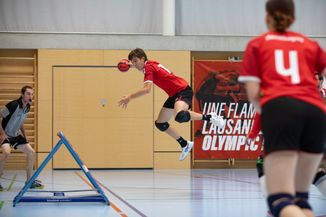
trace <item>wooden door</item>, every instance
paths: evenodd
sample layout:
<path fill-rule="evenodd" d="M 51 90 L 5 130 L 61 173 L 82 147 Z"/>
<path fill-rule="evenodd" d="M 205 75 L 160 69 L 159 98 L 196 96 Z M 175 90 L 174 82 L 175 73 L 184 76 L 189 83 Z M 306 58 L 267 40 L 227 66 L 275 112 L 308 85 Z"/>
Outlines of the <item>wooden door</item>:
<path fill-rule="evenodd" d="M 53 74 L 53 145 L 57 144 L 58 138 L 55 133 L 62 131 L 71 143 L 78 154 L 84 162 L 90 168 L 153 168 L 153 94 L 132 101 L 126 110 L 119 108 L 117 102 L 124 95 L 137 90 L 142 86 L 142 75 L 135 71 L 131 70 L 125 73 L 118 72 L 117 69 L 94 67 L 54 67 Z M 61 148 L 54 158 L 53 164 L 53 168 L 75 168 L 78 166 L 65 148 Z"/>

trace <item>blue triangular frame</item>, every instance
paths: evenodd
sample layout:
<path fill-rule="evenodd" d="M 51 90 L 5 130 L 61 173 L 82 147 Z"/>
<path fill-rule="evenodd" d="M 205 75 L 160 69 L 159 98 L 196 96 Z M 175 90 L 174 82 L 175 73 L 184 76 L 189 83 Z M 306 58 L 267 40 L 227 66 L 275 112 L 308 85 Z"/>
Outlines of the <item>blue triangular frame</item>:
<path fill-rule="evenodd" d="M 60 139 L 53 149 L 48 155 L 25 185 L 21 190 L 16 196 L 13 201 L 14 208 L 19 202 L 103 202 L 110 206 L 109 200 L 106 196 L 101 188 L 95 180 L 84 163 L 82 161 L 62 132 L 58 132 L 57 136 L 58 135 Z M 43 198 L 38 197 L 24 196 L 24 195 L 28 190 L 31 186 L 33 182 L 38 176 L 47 164 L 53 157 L 58 150 L 64 144 L 71 154 L 75 160 L 95 189 L 99 194 L 92 196 L 84 196 L 69 198 L 65 198 L 61 200 L 59 199 L 54 200 L 54 197 L 41 197 Z"/>

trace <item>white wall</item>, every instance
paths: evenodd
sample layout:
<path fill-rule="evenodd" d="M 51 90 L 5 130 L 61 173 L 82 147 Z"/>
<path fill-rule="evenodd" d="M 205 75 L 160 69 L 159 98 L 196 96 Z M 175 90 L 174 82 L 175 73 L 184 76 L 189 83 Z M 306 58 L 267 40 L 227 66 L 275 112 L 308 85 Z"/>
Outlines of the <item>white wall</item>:
<path fill-rule="evenodd" d="M 135 47 L 142 47 L 148 50 L 183 50 L 206 51 L 242 51 L 250 37 L 257 35 L 267 30 L 264 23 L 265 10 L 264 6 L 265 0 L 176 0 L 176 36 L 162 36 L 162 0 L 0 0 L 0 48 L 41 48 L 94 49 L 131 49 Z M 326 0 L 295 0 L 297 20 L 292 30 L 299 30 L 318 41 L 322 46 L 326 48 L 326 27 L 325 23 L 326 17 Z"/>

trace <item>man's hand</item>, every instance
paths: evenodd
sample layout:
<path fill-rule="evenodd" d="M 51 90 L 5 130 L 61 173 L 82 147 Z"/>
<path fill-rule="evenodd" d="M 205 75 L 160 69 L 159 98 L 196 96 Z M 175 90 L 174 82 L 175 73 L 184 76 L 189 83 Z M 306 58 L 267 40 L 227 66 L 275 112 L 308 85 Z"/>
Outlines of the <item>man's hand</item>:
<path fill-rule="evenodd" d="M 123 96 L 121 100 L 118 101 L 118 106 L 125 109 L 127 108 L 127 105 L 130 101 L 130 96 Z"/>

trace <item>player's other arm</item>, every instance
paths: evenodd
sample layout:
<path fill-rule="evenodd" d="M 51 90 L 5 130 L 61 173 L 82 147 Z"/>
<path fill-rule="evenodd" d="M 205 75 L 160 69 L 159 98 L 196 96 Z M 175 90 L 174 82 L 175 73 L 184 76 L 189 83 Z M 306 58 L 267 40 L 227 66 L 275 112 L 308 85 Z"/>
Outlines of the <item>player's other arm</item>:
<path fill-rule="evenodd" d="M 260 100 L 260 83 L 253 81 L 249 81 L 245 83 L 246 88 L 247 92 L 247 95 L 249 100 L 253 105 L 255 109 L 256 112 L 260 114 L 261 112 L 261 106 L 259 102 Z"/>
<path fill-rule="evenodd" d="M 118 105 L 123 108 L 126 108 L 128 103 L 133 99 L 143 96 L 150 93 L 152 88 L 152 82 L 145 82 L 143 88 L 131 94 L 125 96 L 124 95 L 120 101 L 119 99 Z"/>
<path fill-rule="evenodd" d="M 130 100 L 131 99 L 134 99 L 150 93 L 152 88 L 152 82 L 148 82 L 144 83 L 144 84 L 143 88 L 142 88 L 134 93 L 129 95 Z"/>

